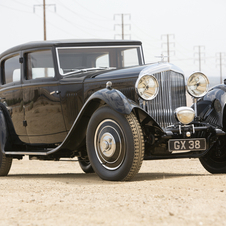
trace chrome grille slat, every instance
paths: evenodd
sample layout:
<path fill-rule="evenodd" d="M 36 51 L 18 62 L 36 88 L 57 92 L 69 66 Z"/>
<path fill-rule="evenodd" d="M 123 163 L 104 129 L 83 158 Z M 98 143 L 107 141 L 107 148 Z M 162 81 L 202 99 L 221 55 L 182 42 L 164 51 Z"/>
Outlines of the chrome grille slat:
<path fill-rule="evenodd" d="M 161 127 L 165 128 L 170 125 L 174 124 L 176 121 L 174 117 L 174 110 L 178 107 L 182 106 L 186 106 L 185 86 L 184 77 L 182 74 L 172 71 L 165 71 L 163 72 L 154 74 L 159 83 L 159 92 L 155 99 L 150 101 L 142 101 L 141 107 L 142 106 L 144 110 L 145 110 L 159 123 Z"/>

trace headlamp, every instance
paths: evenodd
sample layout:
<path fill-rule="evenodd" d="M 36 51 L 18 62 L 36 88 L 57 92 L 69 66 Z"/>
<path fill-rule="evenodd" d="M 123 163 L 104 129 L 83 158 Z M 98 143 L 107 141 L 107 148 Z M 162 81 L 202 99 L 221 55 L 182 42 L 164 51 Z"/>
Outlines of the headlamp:
<path fill-rule="evenodd" d="M 188 79 L 187 84 L 187 90 L 190 95 L 196 98 L 199 98 L 203 96 L 207 93 L 208 89 L 209 82 L 208 78 L 204 74 L 200 72 L 195 72 L 197 73 L 193 73 Z"/>
<path fill-rule="evenodd" d="M 136 82 L 135 87 L 136 87 L 136 91 L 141 98 L 145 100 L 150 100 L 154 99 L 157 95 L 159 90 L 159 84 L 156 78 L 152 75 L 144 75 L 140 77 L 139 77 Z"/>

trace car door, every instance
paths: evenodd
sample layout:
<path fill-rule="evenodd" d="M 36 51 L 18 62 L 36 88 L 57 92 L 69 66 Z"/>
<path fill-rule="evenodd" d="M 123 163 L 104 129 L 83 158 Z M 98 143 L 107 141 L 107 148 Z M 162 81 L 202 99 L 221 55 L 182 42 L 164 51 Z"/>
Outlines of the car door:
<path fill-rule="evenodd" d="M 61 104 L 60 99 L 60 93 L 58 93 L 58 80 L 55 75 L 55 71 L 53 62 L 52 51 L 51 49 L 41 49 L 37 50 L 31 50 L 23 52 L 24 64 L 24 75 L 22 87 L 23 93 L 23 99 L 25 111 L 25 118 L 26 130 L 31 144 L 56 144 L 62 142 L 66 136 L 66 132 L 65 125 L 63 117 Z"/>
<path fill-rule="evenodd" d="M 6 56 L 1 59 L 1 73 L 0 96 L 0 102 L 7 108 L 12 120 L 13 125 L 16 133 L 21 140 L 22 141 L 28 143 L 29 141 L 27 135 L 26 129 L 23 123 L 24 123 L 25 116 L 23 101 L 23 93 L 21 87 L 21 78 L 22 66 L 20 60 L 20 52 L 15 52 Z"/>

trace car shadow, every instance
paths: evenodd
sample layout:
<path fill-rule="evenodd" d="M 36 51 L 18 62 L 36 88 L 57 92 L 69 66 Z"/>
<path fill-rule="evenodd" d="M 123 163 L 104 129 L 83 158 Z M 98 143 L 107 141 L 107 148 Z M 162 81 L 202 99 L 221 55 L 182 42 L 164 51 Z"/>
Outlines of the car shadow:
<path fill-rule="evenodd" d="M 46 173 L 48 174 L 10 174 L 6 177 L 8 178 L 17 179 L 30 179 L 35 180 L 33 179 L 42 180 L 51 180 L 60 182 L 68 184 L 74 183 L 75 184 L 79 184 L 98 183 L 96 184 L 103 182 L 95 173 L 90 174 L 80 173 L 68 173 L 50 174 Z"/>
<path fill-rule="evenodd" d="M 134 181 L 145 181 L 162 180 L 175 178 L 188 177 L 203 177 L 208 175 L 208 176 L 211 174 L 195 174 L 173 173 L 166 173 L 162 172 L 160 173 L 139 173 L 134 177 Z"/>
<path fill-rule="evenodd" d="M 110 181 L 105 181 L 99 178 L 97 174 L 93 173 L 92 174 L 78 173 L 70 173 L 68 174 L 62 173 L 60 174 L 10 174 L 6 177 L 4 178 L 13 179 L 31 179 L 50 180 L 59 181 L 65 183 L 70 184 L 68 183 L 82 184 L 93 184 L 114 183 L 118 183 L 120 182 Z M 173 173 L 167 173 L 161 172 L 159 173 L 139 173 L 130 181 L 128 182 L 141 181 L 148 181 L 163 180 L 175 178 L 188 177 L 203 177 L 212 175 L 210 174 L 193 174 Z"/>

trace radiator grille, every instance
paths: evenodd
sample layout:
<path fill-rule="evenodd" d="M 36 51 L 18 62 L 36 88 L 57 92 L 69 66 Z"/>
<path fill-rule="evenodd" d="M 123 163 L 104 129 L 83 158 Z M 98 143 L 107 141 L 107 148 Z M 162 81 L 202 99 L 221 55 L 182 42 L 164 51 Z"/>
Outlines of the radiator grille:
<path fill-rule="evenodd" d="M 185 84 L 184 77 L 182 74 L 176 72 L 170 71 L 167 71 L 163 72 L 154 74 L 159 83 L 159 92 L 156 98 L 150 101 L 147 101 L 139 100 L 140 104 L 141 107 L 145 110 L 159 123 L 161 127 L 165 128 L 170 125 L 174 124 L 176 121 L 174 117 L 174 111 L 177 107 L 186 106 Z"/>

